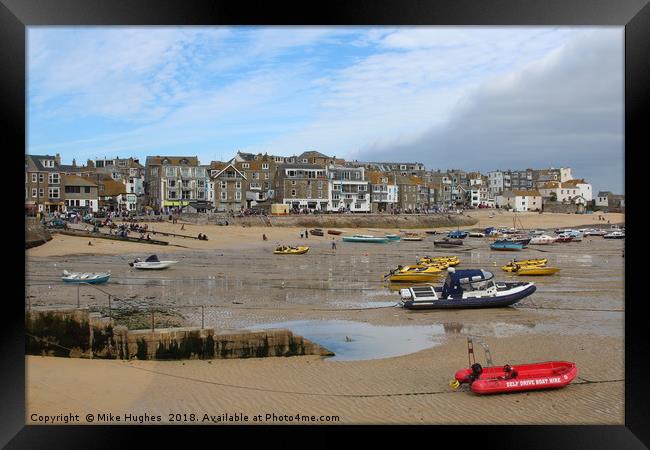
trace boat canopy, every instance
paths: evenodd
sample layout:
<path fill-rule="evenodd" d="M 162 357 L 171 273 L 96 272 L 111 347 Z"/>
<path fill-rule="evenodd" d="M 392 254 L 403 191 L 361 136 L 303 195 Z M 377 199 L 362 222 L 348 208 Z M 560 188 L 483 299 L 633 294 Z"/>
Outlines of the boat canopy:
<path fill-rule="evenodd" d="M 465 290 L 472 290 L 471 283 L 487 281 L 494 277 L 494 273 L 479 269 L 466 269 L 464 270 L 458 270 L 450 272 L 443 287 L 442 293 L 442 297 L 445 298 L 449 296 L 462 296 L 462 292 Z"/>
<path fill-rule="evenodd" d="M 144 261 L 147 262 L 159 262 L 157 255 L 151 255 Z"/>

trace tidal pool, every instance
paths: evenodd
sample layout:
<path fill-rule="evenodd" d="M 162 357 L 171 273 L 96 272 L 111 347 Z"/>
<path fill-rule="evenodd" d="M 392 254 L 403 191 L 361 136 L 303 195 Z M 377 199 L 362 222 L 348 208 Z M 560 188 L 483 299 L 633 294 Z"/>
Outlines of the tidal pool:
<path fill-rule="evenodd" d="M 416 352 L 440 344 L 444 339 L 445 331 L 444 326 L 440 324 L 417 326 L 380 326 L 362 322 L 339 320 L 300 320 L 256 325 L 248 328 L 254 330 L 276 328 L 287 328 L 293 332 L 321 345 L 334 352 L 335 356 L 328 359 L 335 360 L 361 360 L 385 358 L 403 355 Z"/>

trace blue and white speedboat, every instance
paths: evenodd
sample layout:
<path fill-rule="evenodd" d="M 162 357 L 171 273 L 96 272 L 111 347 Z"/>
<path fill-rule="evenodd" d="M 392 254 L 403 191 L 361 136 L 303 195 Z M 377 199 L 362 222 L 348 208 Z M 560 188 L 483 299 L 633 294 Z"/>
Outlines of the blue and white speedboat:
<path fill-rule="evenodd" d="M 407 309 L 452 309 L 475 308 L 502 307 L 511 305 L 532 294 L 537 290 L 532 282 L 496 282 L 492 280 L 494 276 L 491 272 L 483 270 L 456 270 L 449 268 L 447 278 L 442 287 L 426 286 L 412 287 L 400 290 L 401 306 Z"/>
<path fill-rule="evenodd" d="M 355 235 L 353 236 L 345 236 L 341 239 L 345 242 L 354 242 L 375 243 L 388 243 L 390 238 L 384 237 L 378 237 L 370 235 Z"/>
<path fill-rule="evenodd" d="M 468 235 L 469 233 L 464 231 L 460 231 L 456 230 L 458 231 L 452 231 L 447 234 L 447 237 L 454 239 L 465 239 Z"/>
<path fill-rule="evenodd" d="M 107 282 L 111 276 L 110 272 L 106 273 L 93 273 L 73 272 L 69 272 L 66 270 L 63 271 L 62 281 L 69 283 L 74 283 L 99 284 Z"/>

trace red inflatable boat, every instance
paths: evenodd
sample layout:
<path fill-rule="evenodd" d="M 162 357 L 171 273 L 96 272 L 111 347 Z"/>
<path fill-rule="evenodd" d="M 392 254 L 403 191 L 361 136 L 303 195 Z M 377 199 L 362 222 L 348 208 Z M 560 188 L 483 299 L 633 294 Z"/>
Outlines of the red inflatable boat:
<path fill-rule="evenodd" d="M 559 388 L 567 385 L 576 377 L 578 370 L 574 363 L 562 361 L 549 362 L 497 367 L 488 367 L 484 368 L 479 364 L 473 364 L 471 368 L 463 369 L 456 372 L 454 384 L 456 388 L 463 383 L 470 383 L 472 392 L 479 394 L 491 394 L 533 390 Z"/>

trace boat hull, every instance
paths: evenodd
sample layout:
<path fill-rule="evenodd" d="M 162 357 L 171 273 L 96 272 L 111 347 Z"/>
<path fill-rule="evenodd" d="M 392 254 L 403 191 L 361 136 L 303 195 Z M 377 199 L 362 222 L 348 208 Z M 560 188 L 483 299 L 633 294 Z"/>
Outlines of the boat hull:
<path fill-rule="evenodd" d="M 133 263 L 133 268 L 140 270 L 160 270 L 165 269 L 177 263 L 177 261 L 161 261 L 159 262 L 137 262 Z"/>
<path fill-rule="evenodd" d="M 552 275 L 560 271 L 560 268 L 542 267 L 523 267 L 514 272 L 518 275 L 527 276 L 539 276 Z"/>
<path fill-rule="evenodd" d="M 578 369 L 574 363 L 562 361 L 516 365 L 511 368 L 518 374 L 514 377 L 510 377 L 503 367 L 489 367 L 483 368 L 479 378 L 472 382 L 469 377 L 473 373 L 471 368 L 459 370 L 455 375 L 455 379 L 460 383 L 471 383 L 471 391 L 477 394 L 492 394 L 560 388 L 570 384 L 578 374 Z"/>
<path fill-rule="evenodd" d="M 504 307 L 512 305 L 524 298 L 532 294 L 536 291 L 536 287 L 532 284 L 525 289 L 515 293 L 494 297 L 465 298 L 447 299 L 442 299 L 427 301 L 418 301 L 408 300 L 403 302 L 403 307 L 407 309 L 416 310 L 445 309 L 473 309 L 499 307 Z"/>
<path fill-rule="evenodd" d="M 361 237 L 345 236 L 341 239 L 345 242 L 355 242 L 360 243 L 358 242 L 369 243 L 388 243 L 390 239 L 386 238 L 382 238 L 376 237 L 377 238 Z"/>
<path fill-rule="evenodd" d="M 296 250 L 284 251 L 280 250 L 276 250 L 272 253 L 282 255 L 291 255 L 304 254 L 308 252 L 309 248 L 310 247 L 300 247 Z"/>
<path fill-rule="evenodd" d="M 64 277 L 62 277 L 62 281 L 66 283 L 75 284 L 100 284 L 105 283 L 110 280 L 110 275 L 106 275 L 108 276 L 99 277 L 94 279 L 72 279 Z"/>
<path fill-rule="evenodd" d="M 523 249 L 525 245 L 519 244 L 491 244 L 490 247 L 492 250 L 503 251 L 519 251 Z"/>

